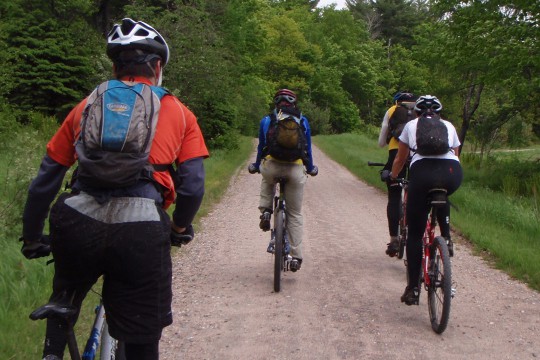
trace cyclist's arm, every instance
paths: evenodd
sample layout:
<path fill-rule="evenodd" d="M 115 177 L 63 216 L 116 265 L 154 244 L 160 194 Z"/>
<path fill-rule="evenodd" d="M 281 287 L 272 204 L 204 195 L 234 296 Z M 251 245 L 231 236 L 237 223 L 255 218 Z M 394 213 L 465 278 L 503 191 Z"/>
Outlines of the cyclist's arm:
<path fill-rule="evenodd" d="M 23 232 L 22 239 L 29 241 L 35 241 L 40 239 L 42 235 L 45 220 L 48 214 L 50 205 L 56 196 L 61 187 L 65 175 L 69 167 L 62 165 L 46 155 L 43 159 L 37 176 L 32 182 L 29 188 L 28 195 L 23 214 Z"/>
<path fill-rule="evenodd" d="M 204 184 L 205 178 L 205 173 L 203 161 L 204 157 L 199 157 L 187 160 L 179 165 L 177 171 L 177 176 L 180 186 L 176 189 L 177 195 L 175 210 L 173 212 L 173 222 L 172 226 L 176 232 L 182 233 L 192 222 L 201 205 L 205 190 Z"/>
<path fill-rule="evenodd" d="M 257 168 L 258 168 L 264 155 L 264 150 L 266 146 L 266 133 L 268 129 L 270 121 L 270 117 L 269 116 L 265 116 L 260 122 L 259 131 L 259 136 L 258 134 L 259 141 L 257 149 L 257 155 L 255 163 Z"/>
<path fill-rule="evenodd" d="M 395 179 L 401 171 L 407 162 L 409 155 L 410 148 L 407 144 L 401 141 L 399 141 L 398 153 L 397 154 L 395 158 L 392 166 L 392 170 L 390 175 L 392 179 Z"/>
<path fill-rule="evenodd" d="M 313 170 L 314 166 L 313 161 L 312 152 L 311 133 L 309 123 L 307 119 L 308 118 L 303 117 L 305 129 L 307 147 L 306 152 L 307 152 L 306 156 L 308 156 L 304 160 L 304 166 L 306 167 L 306 171 L 309 173 Z"/>
<path fill-rule="evenodd" d="M 390 114 L 390 110 L 391 109 L 387 110 L 383 118 L 379 135 L 378 142 L 379 147 L 385 147 L 387 144 L 387 138 L 389 123 Z"/>

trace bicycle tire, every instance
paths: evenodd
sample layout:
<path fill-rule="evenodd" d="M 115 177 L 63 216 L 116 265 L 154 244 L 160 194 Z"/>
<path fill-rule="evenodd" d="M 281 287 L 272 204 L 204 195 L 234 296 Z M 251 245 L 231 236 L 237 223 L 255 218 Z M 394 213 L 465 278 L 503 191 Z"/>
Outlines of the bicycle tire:
<path fill-rule="evenodd" d="M 449 319 L 452 294 L 451 286 L 452 282 L 451 275 L 451 266 L 449 253 L 445 239 L 440 236 L 436 236 L 430 249 L 430 263 L 428 268 L 430 279 L 430 283 L 428 287 L 428 303 L 431 325 L 434 332 L 441 334 L 446 329 Z"/>
<path fill-rule="evenodd" d="M 284 253 L 283 255 L 284 247 L 284 213 L 283 209 L 277 209 L 274 219 L 275 244 L 274 259 L 274 291 L 279 292 L 281 288 L 281 277 L 284 264 L 283 263 Z"/>
<path fill-rule="evenodd" d="M 403 259 L 403 257 L 405 253 L 405 248 L 407 237 L 407 227 L 405 226 L 400 225 L 400 227 L 399 231 L 400 231 L 398 239 L 399 241 L 399 247 L 397 257 L 399 259 Z"/>
<path fill-rule="evenodd" d="M 399 240 L 399 244 L 397 258 L 401 260 L 405 253 L 405 249 L 407 237 L 407 233 L 408 229 L 406 223 L 406 208 L 407 194 L 402 190 L 401 207 L 399 227 L 399 234 L 398 238 Z"/>

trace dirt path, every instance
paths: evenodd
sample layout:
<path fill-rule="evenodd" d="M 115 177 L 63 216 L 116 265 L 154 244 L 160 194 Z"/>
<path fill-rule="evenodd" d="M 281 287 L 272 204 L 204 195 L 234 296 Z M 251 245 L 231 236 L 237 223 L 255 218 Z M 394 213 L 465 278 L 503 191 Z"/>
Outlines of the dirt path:
<path fill-rule="evenodd" d="M 265 252 L 270 235 L 258 229 L 258 202 L 260 175 L 251 175 L 243 168 L 234 179 L 223 201 L 202 222 L 202 229 L 192 244 L 178 252 L 174 259 L 174 324 L 165 329 L 161 345 L 161 359 L 491 359 L 540 359 L 540 295 L 489 266 L 479 258 L 472 255 L 465 242 L 458 239 L 452 265 L 457 294 L 453 301 L 449 326 L 442 335 L 436 335 L 430 328 L 425 291 L 421 295 L 420 306 L 408 307 L 398 301 L 405 286 L 405 269 L 402 261 L 389 258 L 384 254 L 387 238 L 385 213 L 386 195 L 358 180 L 345 169 L 314 148 L 314 157 L 320 170 L 319 176 L 308 179 L 304 199 L 304 263 L 299 273 L 285 273 L 280 294 L 273 292 L 272 256 Z"/>

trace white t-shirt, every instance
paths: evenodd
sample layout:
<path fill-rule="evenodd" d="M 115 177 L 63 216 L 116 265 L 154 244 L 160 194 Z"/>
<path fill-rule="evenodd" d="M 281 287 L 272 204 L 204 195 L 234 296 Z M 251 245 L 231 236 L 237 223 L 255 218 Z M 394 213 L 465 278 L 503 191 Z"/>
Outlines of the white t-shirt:
<path fill-rule="evenodd" d="M 458 137 L 455 127 L 449 122 L 445 120 L 441 119 L 441 120 L 446 126 L 448 130 L 448 142 L 450 149 L 446 154 L 439 155 L 435 155 L 423 156 L 415 152 L 411 151 L 412 157 L 411 161 L 411 165 L 416 161 L 426 158 L 449 159 L 459 161 L 459 158 L 454 154 L 453 148 L 459 147 L 461 144 Z M 417 149 L 416 138 L 417 124 L 419 119 L 417 117 L 416 119 L 409 121 L 405 126 L 399 138 L 400 141 L 408 145 L 410 149 Z"/>

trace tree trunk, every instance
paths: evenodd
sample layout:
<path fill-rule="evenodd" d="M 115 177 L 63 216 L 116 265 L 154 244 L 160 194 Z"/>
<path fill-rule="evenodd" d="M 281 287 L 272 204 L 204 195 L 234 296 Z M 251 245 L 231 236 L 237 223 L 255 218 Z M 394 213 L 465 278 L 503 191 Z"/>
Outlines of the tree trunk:
<path fill-rule="evenodd" d="M 473 116 L 479 105 L 482 91 L 483 91 L 484 85 L 483 83 L 480 84 L 471 84 L 468 89 L 465 95 L 464 100 L 463 110 L 462 117 L 462 123 L 461 128 L 459 134 L 459 138 L 461 143 L 460 150 L 460 154 L 466 138 L 467 132 L 470 126 L 470 122 Z"/>

